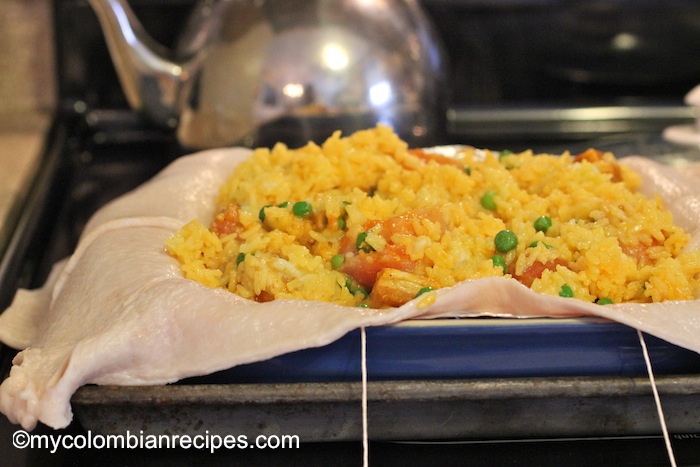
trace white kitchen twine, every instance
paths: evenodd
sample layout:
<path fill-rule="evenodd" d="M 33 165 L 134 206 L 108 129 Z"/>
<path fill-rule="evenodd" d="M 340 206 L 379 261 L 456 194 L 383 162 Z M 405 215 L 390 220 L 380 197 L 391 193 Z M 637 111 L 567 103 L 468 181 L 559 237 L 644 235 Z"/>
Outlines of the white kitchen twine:
<path fill-rule="evenodd" d="M 676 467 L 677 466 L 673 449 L 671 445 L 670 437 L 668 432 L 662 407 L 651 364 L 645 340 L 643 334 L 639 329 L 637 332 L 640 342 L 653 394 L 661 427 L 670 463 L 672 467 Z"/>
<path fill-rule="evenodd" d="M 645 340 L 642 332 L 637 330 L 638 335 L 653 394 L 669 460 L 672 467 L 677 467 L 676 461 L 665 419 L 648 352 Z M 363 466 L 368 467 L 369 463 L 368 417 L 367 388 L 367 377 L 366 334 L 365 327 L 361 327 L 361 367 L 362 389 L 362 433 L 363 455 Z"/>
<path fill-rule="evenodd" d="M 363 454 L 363 466 L 368 467 L 369 463 L 368 419 L 367 398 L 367 369 L 366 346 L 366 336 L 365 327 L 361 327 L 361 364 L 362 386 L 362 432 Z"/>

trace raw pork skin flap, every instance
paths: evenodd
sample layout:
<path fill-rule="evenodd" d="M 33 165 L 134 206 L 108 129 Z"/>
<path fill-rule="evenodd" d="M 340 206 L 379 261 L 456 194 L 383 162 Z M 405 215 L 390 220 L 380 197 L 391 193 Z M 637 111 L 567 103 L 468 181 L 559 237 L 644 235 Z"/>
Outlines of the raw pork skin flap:
<path fill-rule="evenodd" d="M 596 315 L 623 323 L 700 353 L 700 303 L 692 301 L 644 305 L 637 304 L 597 305 L 577 300 L 536 294 L 513 279 L 491 278 L 465 282 L 438 292 L 434 304 L 420 309 L 416 299 L 399 308 L 370 309 L 296 300 L 277 300 L 266 304 L 249 301 L 222 289 L 211 289 L 182 277 L 178 262 L 165 252 L 165 240 L 193 218 L 208 224 L 213 217 L 215 195 L 237 163 L 250 155 L 248 150 L 237 148 L 211 150 L 180 158 L 147 183 L 105 206 L 90 219 L 72 257 L 56 265 L 41 290 L 19 290 L 11 306 L 0 317 L 0 341 L 19 349 L 8 378 L 0 386 L 0 410 L 13 422 L 32 430 L 39 421 L 56 429 L 66 427 L 72 420 L 70 397 L 83 384 L 146 385 L 171 383 L 183 378 L 201 375 L 311 347 L 323 346 L 360 327 L 383 325 L 414 318 L 493 316 L 511 317 Z M 642 174 L 646 193 L 658 192 L 675 214 L 677 222 L 693 234 L 692 245 L 700 245 L 700 197 L 696 196 L 700 180 L 695 166 L 681 173 L 641 158 L 627 158 L 626 162 Z"/>

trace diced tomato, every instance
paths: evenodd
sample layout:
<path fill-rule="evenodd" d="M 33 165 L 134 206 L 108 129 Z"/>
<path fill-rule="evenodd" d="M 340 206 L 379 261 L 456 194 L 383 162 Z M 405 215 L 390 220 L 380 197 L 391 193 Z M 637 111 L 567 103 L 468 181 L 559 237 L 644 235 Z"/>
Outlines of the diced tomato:
<path fill-rule="evenodd" d="M 388 240 L 395 234 L 415 235 L 416 233 L 413 224 L 414 219 L 420 216 L 413 213 L 394 217 L 384 221 L 381 225 L 381 235 Z"/>
<path fill-rule="evenodd" d="M 394 234 L 416 235 L 416 231 L 414 227 L 414 222 L 418 220 L 426 219 L 432 222 L 440 223 L 443 229 L 446 227 L 439 210 L 434 208 L 428 208 L 418 211 L 408 212 L 401 215 L 390 218 L 382 222 L 375 223 L 375 225 L 382 224 L 379 232 L 388 242 Z M 372 227 L 365 226 L 366 230 Z"/>
<path fill-rule="evenodd" d="M 240 220 L 240 209 L 237 205 L 230 204 L 214 218 L 210 226 L 211 231 L 220 237 L 226 235 L 236 232 L 241 227 Z"/>
<path fill-rule="evenodd" d="M 447 227 L 442 218 L 441 213 L 436 209 L 432 208 L 423 210 L 416 212 L 409 212 L 402 215 L 396 216 L 383 221 L 379 220 L 371 220 L 364 223 L 362 227 L 364 231 L 372 230 L 380 235 L 390 243 L 394 234 L 416 235 L 416 231 L 412 223 L 417 219 L 427 219 L 431 221 L 440 223 L 443 230 Z M 356 238 L 346 235 L 340 240 L 339 252 L 343 254 L 354 251 L 356 251 Z"/>
<path fill-rule="evenodd" d="M 410 259 L 403 246 L 392 243 L 391 239 L 396 234 L 417 235 L 414 225 L 415 220 L 426 219 L 440 223 L 443 229 L 445 228 L 440 211 L 434 208 L 430 208 L 393 217 L 383 221 L 377 220 L 368 221 L 362 226 L 365 231 L 372 230 L 386 239 L 388 243 L 381 251 L 358 252 L 356 246 L 357 239 L 347 235 L 342 239 L 339 250 L 342 255 L 352 252 L 357 253 L 353 255 L 346 255 L 346 260 L 340 270 L 352 278 L 364 287 L 370 288 L 374 285 L 377 275 L 383 270 L 389 268 L 409 272 L 414 270 L 416 266 L 415 262 Z"/>
<path fill-rule="evenodd" d="M 592 163 L 597 162 L 603 160 L 604 153 L 598 149 L 590 148 L 585 151 L 575 156 L 572 161 L 576 162 L 587 161 Z"/>
<path fill-rule="evenodd" d="M 409 149 L 409 152 L 427 163 L 429 161 L 433 161 L 439 164 L 448 165 L 452 165 L 461 168 L 464 166 L 459 160 L 438 154 L 430 153 L 426 152 L 422 149 L 416 148 L 418 149 Z"/>
<path fill-rule="evenodd" d="M 650 245 L 646 245 L 639 243 L 634 246 L 628 246 L 622 245 L 622 249 L 625 254 L 634 258 L 637 263 L 641 266 L 647 265 L 652 263 L 648 250 L 649 248 L 661 245 L 661 242 L 655 238 L 653 238 Z"/>
<path fill-rule="evenodd" d="M 555 271 L 557 266 L 561 265 L 566 267 L 568 263 L 562 259 L 557 259 L 543 263 L 539 261 L 534 263 L 524 271 L 522 275 L 516 275 L 512 273 L 514 278 L 529 288 L 535 280 L 541 278 L 544 271 L 546 270 Z"/>
<path fill-rule="evenodd" d="M 351 237 L 350 235 L 345 235 L 340 239 L 339 252 L 341 254 L 345 254 L 351 252 L 356 251 L 356 239 Z"/>
<path fill-rule="evenodd" d="M 256 296 L 255 297 L 255 301 L 262 303 L 270 302 L 275 300 L 275 298 L 273 294 L 265 290 L 264 289 L 261 293 Z"/>
<path fill-rule="evenodd" d="M 403 246 L 388 244 L 383 250 L 368 253 L 362 252 L 355 255 L 348 256 L 340 269 L 340 271 L 351 277 L 362 286 L 371 289 L 375 282 L 378 274 L 384 269 L 389 268 L 405 271 L 411 271 L 415 268 L 415 264 L 406 253 Z"/>
<path fill-rule="evenodd" d="M 618 182 L 622 181 L 622 170 L 616 160 L 605 160 L 604 156 L 605 152 L 592 148 L 590 148 L 579 154 L 573 158 L 573 162 L 580 162 L 584 160 L 596 165 L 602 173 L 608 173 L 612 175 L 611 182 Z"/>

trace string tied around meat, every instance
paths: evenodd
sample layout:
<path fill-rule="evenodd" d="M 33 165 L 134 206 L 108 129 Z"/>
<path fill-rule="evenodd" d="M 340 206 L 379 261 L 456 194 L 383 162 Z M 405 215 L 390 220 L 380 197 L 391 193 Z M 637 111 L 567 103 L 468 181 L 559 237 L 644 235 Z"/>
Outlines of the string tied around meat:
<path fill-rule="evenodd" d="M 368 423 L 368 382 L 367 359 L 367 342 L 366 329 L 364 326 L 360 328 L 361 344 L 361 384 L 362 392 L 361 396 L 362 418 L 362 438 L 363 466 L 368 467 L 369 463 L 369 446 Z M 638 335 L 655 403 L 665 445 L 671 466 L 676 467 L 677 465 L 666 422 L 648 351 L 643 333 L 639 330 L 636 331 Z"/>

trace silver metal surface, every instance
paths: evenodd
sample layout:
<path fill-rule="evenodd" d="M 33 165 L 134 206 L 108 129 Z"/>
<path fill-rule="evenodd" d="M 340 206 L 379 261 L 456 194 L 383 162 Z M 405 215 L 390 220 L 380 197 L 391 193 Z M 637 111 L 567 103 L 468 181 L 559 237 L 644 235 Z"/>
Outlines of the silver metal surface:
<path fill-rule="evenodd" d="M 681 105 L 635 105 L 576 107 L 561 107 L 541 105 L 536 107 L 525 106 L 521 107 L 508 106 L 484 108 L 453 107 L 447 111 L 448 134 L 463 139 L 480 138 L 558 140 L 589 139 L 618 134 L 643 133 L 659 133 L 667 126 L 682 123 L 692 123 L 695 119 L 694 109 Z"/>
<path fill-rule="evenodd" d="M 369 382 L 368 387 L 369 437 L 374 440 L 485 439 L 595 437 L 610 437 L 660 434 L 661 430 L 649 380 L 645 377 L 568 377 L 546 378 L 438 381 L 403 381 Z M 197 435 L 206 430 L 213 434 L 245 433 L 249 436 L 264 435 L 297 434 L 302 442 L 356 440 L 362 437 L 361 383 L 341 383 L 245 384 L 215 385 L 181 385 L 146 387 L 82 387 L 75 393 L 72 402 L 77 416 L 85 428 L 101 434 L 119 434 L 143 430 L 144 434 L 178 434 Z M 700 433 L 700 376 L 659 376 L 656 381 L 664 408 L 669 432 L 673 434 Z"/>
<path fill-rule="evenodd" d="M 162 125 L 177 128 L 178 139 L 185 147 L 200 148 L 241 144 L 263 125 L 287 116 L 306 123 L 299 126 L 300 131 L 323 122 L 325 128 L 353 131 L 378 123 L 390 124 L 400 136 L 416 144 L 428 142 L 442 123 L 444 80 L 442 49 L 429 21 L 415 0 L 386 0 L 379 2 L 360 0 L 201 0 L 196 6 L 175 50 L 165 50 L 147 34 L 125 0 L 89 0 L 101 24 L 125 93 L 131 105 Z"/>

